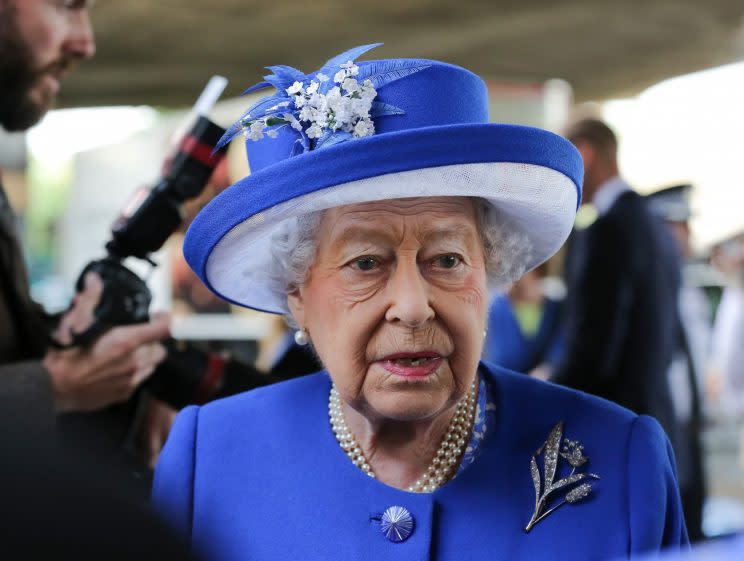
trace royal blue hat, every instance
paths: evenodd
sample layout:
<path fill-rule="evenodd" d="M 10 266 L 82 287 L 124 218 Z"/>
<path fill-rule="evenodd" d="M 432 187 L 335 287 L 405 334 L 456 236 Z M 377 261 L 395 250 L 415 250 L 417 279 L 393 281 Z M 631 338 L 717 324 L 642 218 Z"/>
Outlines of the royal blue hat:
<path fill-rule="evenodd" d="M 507 225 L 526 235 L 532 245 L 527 269 L 534 268 L 558 251 L 570 232 L 581 197 L 583 163 L 573 144 L 549 131 L 528 127 L 489 123 L 487 88 L 478 76 L 460 67 L 432 60 L 401 59 L 355 62 L 358 57 L 377 45 L 366 45 L 346 52 L 328 61 L 318 72 L 307 74 L 287 66 L 268 67 L 273 73 L 247 92 L 272 85 L 277 92 L 250 107 L 225 135 L 223 143 L 242 133 L 245 137 L 251 174 L 222 192 L 201 211 L 189 228 L 183 248 L 187 261 L 204 283 L 220 297 L 242 306 L 275 313 L 287 312 L 285 280 L 277 276 L 273 248 L 279 235 L 301 215 L 347 204 L 412 197 L 449 196 L 479 197 L 496 206 Z"/>

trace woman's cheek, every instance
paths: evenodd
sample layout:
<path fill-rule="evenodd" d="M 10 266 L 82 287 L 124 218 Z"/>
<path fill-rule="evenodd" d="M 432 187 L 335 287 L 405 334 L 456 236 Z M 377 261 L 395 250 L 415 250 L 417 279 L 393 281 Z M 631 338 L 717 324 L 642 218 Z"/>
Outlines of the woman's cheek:
<path fill-rule="evenodd" d="M 348 274 L 341 277 L 338 287 L 339 293 L 341 296 L 341 301 L 350 304 L 354 304 L 367 301 L 381 291 L 385 285 L 385 278 L 381 275 L 373 275 L 365 276 L 357 274 Z"/>
<path fill-rule="evenodd" d="M 485 316 L 487 297 L 486 292 L 478 287 L 471 287 L 470 289 L 462 291 L 458 296 L 458 299 L 461 304 L 477 310 L 482 310 L 483 318 Z"/>
<path fill-rule="evenodd" d="M 460 290 L 457 295 L 461 302 L 475 308 L 482 309 L 484 318 L 487 309 L 488 301 L 488 295 L 485 271 L 481 269 L 474 269 L 463 283 Z"/>

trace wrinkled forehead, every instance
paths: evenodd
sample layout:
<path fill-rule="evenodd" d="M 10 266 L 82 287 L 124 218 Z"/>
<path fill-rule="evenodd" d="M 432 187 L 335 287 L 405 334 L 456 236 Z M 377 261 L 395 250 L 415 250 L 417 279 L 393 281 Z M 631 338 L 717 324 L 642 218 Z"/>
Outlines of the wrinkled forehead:
<path fill-rule="evenodd" d="M 391 241 L 398 240 L 409 235 L 421 240 L 433 240 L 443 238 L 468 238 L 477 236 L 478 228 L 475 202 L 470 197 L 422 197 L 368 202 L 342 206 L 324 211 L 319 228 L 319 237 L 322 245 L 342 242 L 347 240 L 384 239 Z"/>

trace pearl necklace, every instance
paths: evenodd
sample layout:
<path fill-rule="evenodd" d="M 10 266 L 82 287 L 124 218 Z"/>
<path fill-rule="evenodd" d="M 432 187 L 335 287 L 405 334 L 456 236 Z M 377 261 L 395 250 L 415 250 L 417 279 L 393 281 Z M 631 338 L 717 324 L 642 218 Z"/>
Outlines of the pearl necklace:
<path fill-rule="evenodd" d="M 452 419 L 434 457 L 424 474 L 412 485 L 407 488 L 408 492 L 431 493 L 452 478 L 456 469 L 457 462 L 461 457 L 470 437 L 474 422 L 476 395 L 476 382 L 474 381 L 468 394 L 459 401 Z M 332 429 L 341 447 L 354 464 L 370 477 L 376 477 L 354 436 L 349 429 L 343 415 L 342 400 L 334 384 L 329 394 L 329 415 Z"/>

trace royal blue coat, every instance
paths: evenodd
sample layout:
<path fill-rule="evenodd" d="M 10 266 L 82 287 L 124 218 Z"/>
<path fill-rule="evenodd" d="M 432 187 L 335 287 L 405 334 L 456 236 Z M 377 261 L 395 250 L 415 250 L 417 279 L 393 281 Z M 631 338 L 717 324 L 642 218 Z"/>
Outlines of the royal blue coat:
<path fill-rule="evenodd" d="M 490 380 L 495 405 L 493 430 L 482 443 L 476 461 L 443 487 L 430 494 L 415 494 L 395 489 L 363 474 L 345 455 L 331 431 L 327 409 L 330 379 L 321 373 L 259 389 L 200 407 L 189 407 L 180 413 L 156 469 L 153 495 L 154 506 L 203 556 L 220 561 L 259 560 L 275 561 L 334 560 L 410 560 L 595 561 L 628 556 L 633 559 L 642 552 L 687 543 L 671 449 L 661 427 L 650 417 L 640 416 L 604 400 L 483 364 L 481 370 Z M 524 529 L 535 508 L 536 497 L 530 460 L 559 420 L 564 422 L 564 437 L 581 442 L 590 461 L 580 469 L 600 475 L 591 494 L 582 501 L 561 506 L 525 533 Z M 404 506 L 416 521 L 412 535 L 401 543 L 390 542 L 380 530 L 379 516 L 392 505 Z"/>

